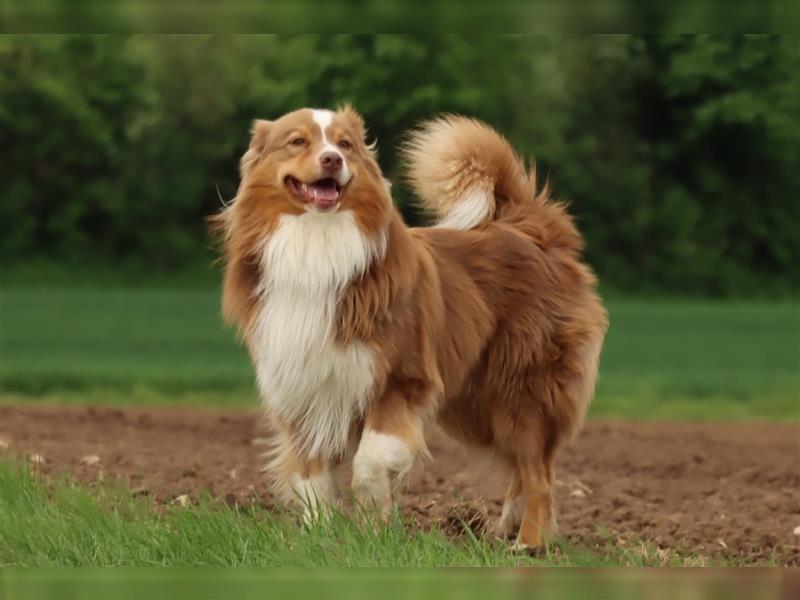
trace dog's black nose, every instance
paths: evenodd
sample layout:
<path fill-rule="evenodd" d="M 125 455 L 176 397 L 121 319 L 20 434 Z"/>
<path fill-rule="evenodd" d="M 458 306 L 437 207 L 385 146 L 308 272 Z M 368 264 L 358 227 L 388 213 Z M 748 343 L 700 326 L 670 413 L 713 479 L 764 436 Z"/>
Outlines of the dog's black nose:
<path fill-rule="evenodd" d="M 334 173 L 340 170 L 343 165 L 343 157 L 337 152 L 328 151 L 323 153 L 320 157 L 320 163 L 323 169 L 328 173 Z"/>

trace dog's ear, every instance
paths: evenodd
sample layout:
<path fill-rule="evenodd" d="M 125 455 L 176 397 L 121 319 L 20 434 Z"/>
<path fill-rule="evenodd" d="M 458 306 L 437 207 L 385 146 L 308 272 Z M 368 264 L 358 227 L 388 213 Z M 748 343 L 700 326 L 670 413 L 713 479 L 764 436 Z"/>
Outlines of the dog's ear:
<path fill-rule="evenodd" d="M 272 121 L 258 119 L 253 121 L 251 129 L 251 138 L 249 148 L 242 157 L 240 164 L 240 172 L 242 179 L 254 167 L 256 166 L 261 158 L 266 147 L 269 135 L 272 125 Z"/>
<path fill-rule="evenodd" d="M 365 148 L 373 158 L 377 158 L 377 139 L 367 143 L 367 131 L 364 120 L 360 114 L 351 105 L 347 104 L 340 107 L 337 112 L 342 118 L 353 130 L 363 143 Z"/>
<path fill-rule="evenodd" d="M 358 134 L 362 139 L 366 133 L 364 120 L 358 112 L 350 104 L 346 104 L 337 109 L 339 114 Z"/>

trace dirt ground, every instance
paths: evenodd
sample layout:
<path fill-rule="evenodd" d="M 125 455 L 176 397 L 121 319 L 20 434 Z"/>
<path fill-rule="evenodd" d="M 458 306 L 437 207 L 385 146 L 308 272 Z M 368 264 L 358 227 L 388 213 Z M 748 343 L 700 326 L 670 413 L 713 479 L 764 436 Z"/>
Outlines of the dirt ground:
<path fill-rule="evenodd" d="M 683 551 L 710 558 L 729 555 L 760 563 L 774 556 L 780 564 L 800 565 L 800 537 L 792 532 L 800 523 L 800 430 L 796 424 L 750 423 L 746 424 L 590 421 L 572 447 L 561 452 L 557 472 L 557 499 L 561 534 L 569 540 L 592 547 L 611 542 L 635 549 L 645 539 L 655 548 Z M 116 477 L 128 483 L 136 494 L 149 495 L 158 502 L 170 502 L 183 493 L 195 498 L 202 489 L 231 503 L 257 502 L 272 505 L 259 473 L 259 455 L 263 448 L 262 428 L 256 412 L 195 409 L 127 409 L 80 407 L 30 407 L 0 406 L 0 438 L 6 454 L 23 455 L 45 473 L 73 473 L 81 483 Z M 434 460 L 416 467 L 398 496 L 404 513 L 426 525 L 444 519 L 461 505 L 483 506 L 494 519 L 499 515 L 505 484 L 503 472 L 439 433 L 429 441 Z"/>

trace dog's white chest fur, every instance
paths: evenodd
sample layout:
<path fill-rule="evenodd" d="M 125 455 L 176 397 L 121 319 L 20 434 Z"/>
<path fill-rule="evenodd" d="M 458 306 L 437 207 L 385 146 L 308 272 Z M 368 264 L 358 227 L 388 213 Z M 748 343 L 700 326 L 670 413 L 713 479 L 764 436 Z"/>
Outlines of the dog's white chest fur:
<path fill-rule="evenodd" d="M 299 216 L 283 216 L 278 227 L 266 242 L 262 256 L 263 278 L 260 291 L 265 300 L 257 320 L 251 345 L 255 359 L 258 384 L 265 404 L 284 420 L 299 426 L 295 439 L 309 455 L 329 457 L 344 452 L 353 418 L 362 414 L 373 386 L 373 352 L 360 341 L 343 346 L 335 341 L 335 319 L 337 303 L 343 290 L 355 278 L 363 274 L 373 259 L 384 251 L 384 244 L 371 242 L 361 233 L 350 211 L 332 214 L 309 212 Z"/>

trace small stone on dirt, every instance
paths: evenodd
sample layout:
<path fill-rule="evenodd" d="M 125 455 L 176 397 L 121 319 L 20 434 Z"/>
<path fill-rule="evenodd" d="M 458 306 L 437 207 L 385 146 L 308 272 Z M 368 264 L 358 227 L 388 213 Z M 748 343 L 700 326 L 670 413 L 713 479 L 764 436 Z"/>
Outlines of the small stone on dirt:
<path fill-rule="evenodd" d="M 98 455 L 86 455 L 81 458 L 80 461 L 83 465 L 91 466 L 95 465 L 99 463 L 101 459 Z"/>
<path fill-rule="evenodd" d="M 236 469 L 231 469 L 229 472 L 229 477 L 232 479 L 236 480 L 238 475 Z"/>
<path fill-rule="evenodd" d="M 793 533 L 796 536 L 800 536 L 800 526 L 798 526 L 794 528 Z"/>
<path fill-rule="evenodd" d="M 176 497 L 173 502 L 176 505 L 182 507 L 186 507 L 190 504 L 190 500 L 187 494 L 183 494 Z"/>
<path fill-rule="evenodd" d="M 580 498 L 585 498 L 587 494 L 586 493 L 583 489 L 575 489 L 570 492 L 569 496 L 571 497 Z"/>

